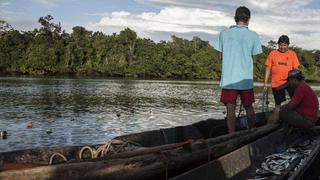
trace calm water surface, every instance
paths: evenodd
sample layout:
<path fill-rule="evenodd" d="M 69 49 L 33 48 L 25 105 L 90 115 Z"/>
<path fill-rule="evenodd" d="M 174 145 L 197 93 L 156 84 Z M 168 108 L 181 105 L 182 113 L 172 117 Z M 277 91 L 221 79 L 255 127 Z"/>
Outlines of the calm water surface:
<path fill-rule="evenodd" d="M 209 118 L 223 118 L 225 109 L 219 102 L 220 89 L 216 82 L 204 81 L 168 81 L 134 80 L 88 79 L 64 79 L 42 78 L 0 77 L 0 130 L 8 131 L 8 139 L 0 139 L 0 151 L 7 151 L 40 147 L 47 147 L 104 143 L 114 137 L 125 134 L 194 123 Z M 256 99 L 255 108 L 260 111 L 262 105 L 261 96 L 261 88 L 256 88 Z M 33 128 L 29 129 L 27 125 L 29 121 L 33 121 Z M 271 94 L 269 100 L 272 102 Z M 52 132 L 47 134 L 48 130 Z"/>

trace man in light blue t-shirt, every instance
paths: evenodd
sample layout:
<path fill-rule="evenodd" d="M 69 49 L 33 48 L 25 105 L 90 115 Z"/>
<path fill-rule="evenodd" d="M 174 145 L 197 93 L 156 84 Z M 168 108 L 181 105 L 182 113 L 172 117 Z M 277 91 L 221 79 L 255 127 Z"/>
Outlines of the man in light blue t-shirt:
<path fill-rule="evenodd" d="M 262 53 L 261 44 L 257 33 L 248 29 L 248 26 L 250 18 L 250 10 L 243 6 L 237 8 L 235 16 L 236 25 L 231 26 L 220 33 L 213 47 L 219 52 L 219 58 L 222 63 L 222 74 L 220 84 L 222 88 L 220 101 L 226 105 L 227 109 L 227 122 L 229 133 L 235 132 L 235 122 L 236 118 L 235 114 L 236 100 L 239 94 L 241 98 L 241 102 L 245 107 L 248 120 L 248 128 L 252 128 L 254 124 L 254 111 L 252 105 L 254 101 L 253 82 L 253 64 L 256 60 L 255 55 Z"/>

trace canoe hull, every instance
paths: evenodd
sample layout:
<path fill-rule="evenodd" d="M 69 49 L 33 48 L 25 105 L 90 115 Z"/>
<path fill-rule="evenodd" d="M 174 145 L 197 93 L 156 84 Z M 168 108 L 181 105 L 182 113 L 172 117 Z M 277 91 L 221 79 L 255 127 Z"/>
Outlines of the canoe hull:
<path fill-rule="evenodd" d="M 94 161 L 86 161 L 60 164 L 49 166 L 42 166 L 33 168 L 7 171 L 0 172 L 0 179 L 24 180 L 25 179 L 55 179 L 59 180 L 86 179 L 98 179 L 121 180 L 132 179 L 130 180 L 146 179 L 159 180 L 166 179 L 169 177 L 173 177 L 196 167 L 222 155 L 230 152 L 238 148 L 275 130 L 278 127 L 272 126 L 266 126 L 262 127 L 232 134 L 232 136 L 238 136 L 238 138 L 229 138 L 230 135 L 226 135 L 201 141 L 197 141 L 186 147 L 177 149 L 170 151 L 166 151 L 138 156 L 121 159 L 122 158 L 115 158 L 110 157 L 106 159 L 101 159 Z"/>
<path fill-rule="evenodd" d="M 287 144 L 291 144 L 295 142 L 299 138 L 299 134 L 292 135 L 288 136 L 286 129 L 280 129 L 266 136 L 240 148 L 215 160 L 200 166 L 188 172 L 182 174 L 176 177 L 172 178 L 172 180 L 188 180 L 197 179 L 206 180 L 217 179 L 221 180 L 226 179 L 248 179 L 255 177 L 255 171 L 261 164 L 264 160 L 266 156 L 274 153 L 279 150 L 279 147 L 282 147 L 284 143 Z M 306 161 L 307 163 L 297 171 L 289 177 L 281 177 L 278 179 L 299 179 L 299 177 L 303 177 L 309 174 L 305 172 L 310 172 L 307 165 L 318 161 L 315 160 L 319 159 L 320 145 L 317 145 L 313 150 L 313 152 Z M 319 136 L 318 139 L 320 139 L 320 130 L 315 130 L 315 135 Z"/>
<path fill-rule="evenodd" d="M 115 154 L 109 157 L 86 161 L 79 160 L 78 155 L 81 147 L 79 146 L 60 148 L 40 148 L 34 149 L 0 153 L 0 179 L 26 179 L 26 177 L 32 177 L 32 179 L 113 179 L 164 179 L 168 177 L 173 177 L 189 170 L 236 149 L 275 130 L 275 127 L 263 127 L 244 131 L 240 131 L 234 134 L 228 135 L 225 120 L 218 120 L 211 119 L 199 122 L 191 125 L 151 131 L 121 136 L 114 139 L 137 142 L 146 148 L 150 148 L 183 142 L 189 139 L 199 140 L 189 145 L 172 150 L 155 152 L 147 154 L 138 154 L 133 156 L 128 153 Z M 52 154 L 57 152 L 63 154 L 71 162 L 48 166 L 48 160 Z M 261 125 L 265 124 L 268 114 L 262 113 L 256 114 L 257 125 Z M 12 163 L 21 166 L 11 170 L 6 170 L 4 166 Z M 243 117 L 238 120 L 237 129 L 246 129 L 241 125 L 247 119 Z M 96 148 L 100 145 L 93 145 L 92 148 Z M 31 167 L 23 167 L 27 165 Z"/>

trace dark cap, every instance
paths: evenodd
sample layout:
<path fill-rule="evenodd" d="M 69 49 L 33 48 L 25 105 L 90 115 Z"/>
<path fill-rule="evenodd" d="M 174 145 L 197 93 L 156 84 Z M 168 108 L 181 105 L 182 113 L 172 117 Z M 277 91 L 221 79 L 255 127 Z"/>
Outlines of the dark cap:
<path fill-rule="evenodd" d="M 288 73 L 287 81 L 288 80 L 291 78 L 303 78 L 302 72 L 298 69 L 292 69 L 294 70 L 290 70 Z"/>

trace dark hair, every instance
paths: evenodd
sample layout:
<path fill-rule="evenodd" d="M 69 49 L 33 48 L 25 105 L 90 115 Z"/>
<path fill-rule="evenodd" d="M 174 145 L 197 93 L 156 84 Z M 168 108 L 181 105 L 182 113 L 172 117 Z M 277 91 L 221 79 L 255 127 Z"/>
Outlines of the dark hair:
<path fill-rule="evenodd" d="M 250 11 L 247 7 L 243 6 L 241 6 L 236 9 L 235 17 L 235 21 L 237 22 L 241 21 L 244 22 L 248 22 L 249 18 L 250 20 L 250 15 L 251 15 Z"/>
<path fill-rule="evenodd" d="M 290 42 L 289 37 L 287 35 L 284 35 L 280 36 L 278 40 L 278 44 L 283 43 L 288 44 L 289 46 Z"/>

